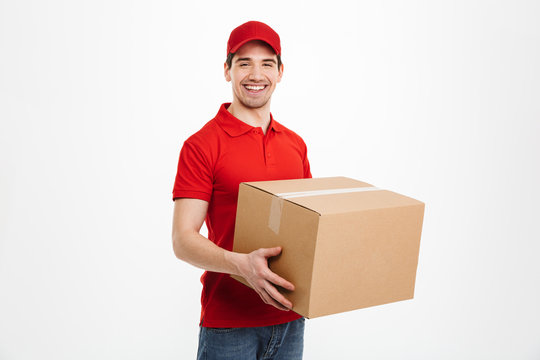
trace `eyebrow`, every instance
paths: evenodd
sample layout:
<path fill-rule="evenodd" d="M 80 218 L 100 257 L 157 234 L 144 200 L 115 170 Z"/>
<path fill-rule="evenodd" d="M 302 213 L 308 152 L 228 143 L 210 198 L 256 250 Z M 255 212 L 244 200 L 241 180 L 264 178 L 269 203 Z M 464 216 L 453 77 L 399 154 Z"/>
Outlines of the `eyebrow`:
<path fill-rule="evenodd" d="M 235 64 L 236 62 L 247 61 L 251 61 L 252 59 L 253 58 L 246 57 L 244 58 L 239 58 L 235 60 Z M 261 60 L 264 62 L 271 62 L 275 64 L 277 63 L 275 59 L 271 58 Z"/>

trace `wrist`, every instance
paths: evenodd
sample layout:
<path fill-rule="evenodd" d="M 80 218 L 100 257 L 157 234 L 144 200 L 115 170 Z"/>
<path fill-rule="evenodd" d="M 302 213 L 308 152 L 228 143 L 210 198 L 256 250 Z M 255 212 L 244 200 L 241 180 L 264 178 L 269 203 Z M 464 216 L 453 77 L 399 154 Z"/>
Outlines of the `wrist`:
<path fill-rule="evenodd" d="M 239 253 L 230 251 L 226 251 L 224 254 L 226 262 L 229 264 L 230 272 L 230 274 L 235 275 L 242 276 L 242 264 L 246 255 L 246 254 Z"/>

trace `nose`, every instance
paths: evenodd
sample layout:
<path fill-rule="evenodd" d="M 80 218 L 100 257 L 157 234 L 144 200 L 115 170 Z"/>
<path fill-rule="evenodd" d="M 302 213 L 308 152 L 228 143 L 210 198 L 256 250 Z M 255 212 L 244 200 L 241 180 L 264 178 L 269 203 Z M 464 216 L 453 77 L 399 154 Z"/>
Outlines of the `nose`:
<path fill-rule="evenodd" d="M 262 71 L 261 67 L 257 66 L 253 66 L 251 69 L 249 76 L 250 81 L 251 80 L 258 81 L 264 80 L 263 72 Z"/>

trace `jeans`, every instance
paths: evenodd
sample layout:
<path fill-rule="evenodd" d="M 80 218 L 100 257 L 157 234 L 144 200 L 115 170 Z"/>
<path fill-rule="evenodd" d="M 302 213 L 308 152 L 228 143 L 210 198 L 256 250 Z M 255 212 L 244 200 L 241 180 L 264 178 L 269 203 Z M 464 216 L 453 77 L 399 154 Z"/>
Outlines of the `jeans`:
<path fill-rule="evenodd" d="M 303 352 L 303 343 L 305 319 L 302 318 L 288 323 L 263 327 L 235 328 L 212 328 L 200 327 L 199 344 L 197 360 L 301 360 Z"/>

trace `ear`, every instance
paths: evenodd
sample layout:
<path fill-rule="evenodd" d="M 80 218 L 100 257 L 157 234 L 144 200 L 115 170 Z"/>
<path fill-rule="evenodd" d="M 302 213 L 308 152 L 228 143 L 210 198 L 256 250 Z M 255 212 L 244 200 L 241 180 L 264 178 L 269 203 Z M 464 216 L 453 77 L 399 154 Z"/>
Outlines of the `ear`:
<path fill-rule="evenodd" d="M 279 72 L 277 80 L 278 84 L 280 82 L 283 74 L 284 66 L 282 63 L 279 69 Z"/>
<path fill-rule="evenodd" d="M 224 75 L 227 82 L 230 82 L 231 80 L 230 73 L 230 69 L 228 67 L 226 61 L 224 64 Z"/>

